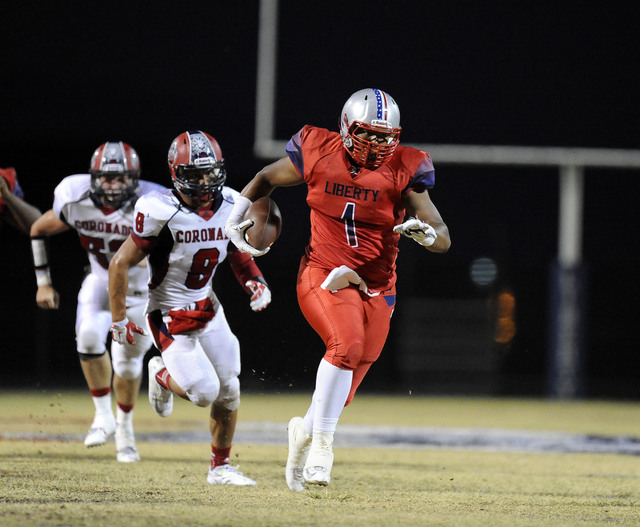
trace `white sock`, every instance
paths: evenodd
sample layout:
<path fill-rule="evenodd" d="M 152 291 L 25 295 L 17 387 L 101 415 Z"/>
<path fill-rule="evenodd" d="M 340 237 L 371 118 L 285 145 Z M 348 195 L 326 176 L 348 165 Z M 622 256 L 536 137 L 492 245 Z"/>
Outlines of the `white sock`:
<path fill-rule="evenodd" d="M 132 409 L 130 412 L 125 412 L 119 407 L 117 407 L 117 423 L 120 425 L 128 425 L 132 424 L 133 413 L 134 413 Z"/>
<path fill-rule="evenodd" d="M 304 427 L 305 431 L 310 438 L 313 432 L 313 422 L 315 407 L 313 395 L 312 396 L 312 401 L 304 417 Z"/>
<path fill-rule="evenodd" d="M 96 411 L 96 416 L 113 415 L 111 401 L 111 393 L 109 393 L 101 397 L 92 397 Z"/>
<path fill-rule="evenodd" d="M 353 373 L 351 370 L 343 370 L 322 359 L 318 368 L 316 380 L 316 387 L 313 397 L 313 432 L 327 432 L 331 433 L 335 432 L 338 421 L 347 399 L 351 388 Z"/>

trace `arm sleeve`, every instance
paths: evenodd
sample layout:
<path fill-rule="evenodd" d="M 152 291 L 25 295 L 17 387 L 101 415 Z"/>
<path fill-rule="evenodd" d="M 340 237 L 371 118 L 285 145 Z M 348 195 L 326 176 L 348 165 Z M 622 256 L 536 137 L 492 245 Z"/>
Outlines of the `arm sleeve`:
<path fill-rule="evenodd" d="M 246 293 L 250 295 L 251 293 L 250 289 L 244 285 L 247 281 L 252 280 L 260 282 L 267 285 L 265 280 L 253 257 L 248 254 L 238 250 L 231 242 L 228 247 L 228 257 L 231 268 L 236 278 Z"/>
<path fill-rule="evenodd" d="M 424 157 L 402 193 L 403 196 L 412 191 L 419 193 L 423 192 L 434 187 L 435 183 L 435 172 L 431 158 L 428 153 L 424 152 Z"/>
<path fill-rule="evenodd" d="M 293 163 L 298 171 L 299 174 L 302 178 L 304 175 L 304 162 L 302 150 L 302 135 L 305 129 L 303 128 L 295 134 L 289 141 L 286 146 L 286 152 L 290 159 Z"/>

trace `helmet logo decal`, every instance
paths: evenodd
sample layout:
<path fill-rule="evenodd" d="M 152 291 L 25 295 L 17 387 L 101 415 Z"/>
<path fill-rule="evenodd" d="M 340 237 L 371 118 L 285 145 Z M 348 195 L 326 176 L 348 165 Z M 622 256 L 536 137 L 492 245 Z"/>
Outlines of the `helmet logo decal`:
<path fill-rule="evenodd" d="M 216 156 L 211 144 L 205 136 L 199 132 L 195 134 L 189 134 L 191 142 L 191 149 L 192 163 L 196 166 L 208 166 L 213 164 L 217 161 Z"/>

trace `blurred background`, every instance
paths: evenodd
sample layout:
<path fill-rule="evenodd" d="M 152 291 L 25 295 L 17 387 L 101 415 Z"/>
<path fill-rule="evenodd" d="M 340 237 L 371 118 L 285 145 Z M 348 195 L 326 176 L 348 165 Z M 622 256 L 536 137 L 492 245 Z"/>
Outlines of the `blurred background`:
<path fill-rule="evenodd" d="M 449 227 L 453 244 L 447 255 L 430 254 L 409 240 L 401 240 L 397 305 L 387 346 L 362 386 L 363 391 L 396 393 L 614 398 L 640 399 L 638 325 L 640 289 L 639 168 L 598 166 L 580 168 L 579 258 L 566 265 L 559 261 L 559 228 L 562 213 L 561 170 L 541 159 L 535 166 L 439 161 L 440 145 L 490 145 L 633 151 L 640 148 L 638 7 L 631 3 L 545 2 L 426 2 L 262 1 L 263 12 L 276 15 L 260 24 L 261 1 L 244 2 L 107 2 L 57 3 L 13 2 L 3 8 L 1 71 L 0 167 L 15 166 L 27 200 L 45 211 L 51 207 L 54 187 L 67 175 L 86 172 L 93 149 L 107 140 L 125 140 L 140 153 L 143 178 L 169 185 L 166 154 L 171 140 L 182 131 L 202 128 L 221 143 L 228 170 L 228 185 L 239 189 L 274 156 L 255 151 L 256 130 L 262 125 L 274 141 L 285 141 L 306 123 L 336 130 L 342 103 L 357 89 L 376 86 L 392 94 L 402 109 L 403 143 L 429 145 L 436 169 L 436 186 L 430 194 Z M 213 283 L 242 346 L 244 390 L 285 392 L 311 389 L 324 346 L 298 311 L 294 277 L 309 234 L 304 187 L 277 189 L 273 195 L 284 216 L 283 235 L 268 255 L 257 260 L 273 291 L 272 306 L 255 315 L 227 265 L 221 264 Z M 53 281 L 62 296 L 60 311 L 47 312 L 37 309 L 29 239 L 5 225 L 0 229 L 1 387 L 85 386 L 75 351 L 74 327 L 76 298 L 87 262 L 74 231 L 51 238 L 51 256 Z M 559 390 L 557 378 L 564 351 L 570 348 L 572 389 Z M 268 76 L 257 74 L 270 50 L 276 60 Z M 273 85 L 273 98 L 257 104 L 265 79 Z M 260 39 L 266 28 L 276 37 L 271 45 Z M 569 311 L 558 307 L 570 296 Z"/>

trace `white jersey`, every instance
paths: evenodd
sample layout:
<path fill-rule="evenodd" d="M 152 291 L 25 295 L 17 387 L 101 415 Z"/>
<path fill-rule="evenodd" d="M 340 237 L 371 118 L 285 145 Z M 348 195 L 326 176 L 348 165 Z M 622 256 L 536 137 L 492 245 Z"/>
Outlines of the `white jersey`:
<path fill-rule="evenodd" d="M 57 217 L 77 231 L 82 245 L 87 252 L 92 272 L 108 287 L 108 266 L 114 254 L 133 230 L 133 204 L 129 202 L 117 210 L 97 206 L 90 197 L 91 178 L 90 174 L 77 174 L 66 177 L 59 183 L 54 192 L 53 210 Z M 137 266 L 130 270 L 128 296 L 138 296 L 147 289 L 148 273 L 145 268 Z M 161 185 L 140 179 L 137 194 L 143 195 L 153 190 L 165 189 Z"/>
<path fill-rule="evenodd" d="M 172 190 L 153 191 L 139 199 L 135 207 L 134 241 L 144 250 L 152 251 L 148 258 L 151 275 L 150 292 L 147 312 L 159 310 L 165 313 L 171 309 L 183 307 L 211 296 L 211 281 L 218 264 L 226 258 L 229 240 L 225 233 L 224 226 L 233 206 L 235 198 L 239 193 L 231 188 L 223 187 L 221 205 L 212 215 L 211 211 L 201 212 L 186 207 L 176 196 Z"/>

